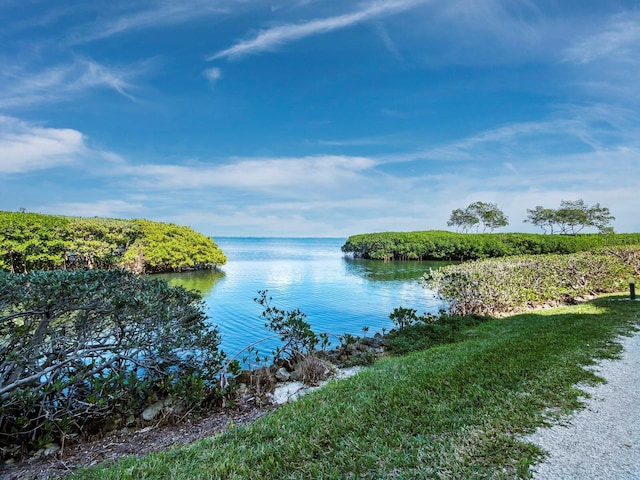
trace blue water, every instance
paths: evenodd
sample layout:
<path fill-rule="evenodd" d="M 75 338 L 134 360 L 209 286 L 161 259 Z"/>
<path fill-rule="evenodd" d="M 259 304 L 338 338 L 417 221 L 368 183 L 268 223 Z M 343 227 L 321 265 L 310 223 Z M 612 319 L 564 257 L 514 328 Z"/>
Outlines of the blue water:
<path fill-rule="evenodd" d="M 308 238 L 222 238 L 214 238 L 229 259 L 219 272 L 196 272 L 162 275 L 172 284 L 199 290 L 203 295 L 210 321 L 218 326 L 222 336 L 222 348 L 230 357 L 249 344 L 270 335 L 261 317 L 262 307 L 253 301 L 259 290 L 267 290 L 274 306 L 280 309 L 289 310 L 298 308 L 307 315 L 306 319 L 317 333 L 363 335 L 363 327 L 369 327 L 367 335 L 394 328 L 388 315 L 398 306 L 418 309 L 418 313 L 437 311 L 442 305 L 432 292 L 421 287 L 419 280 L 424 272 L 441 264 L 433 262 L 393 262 L 387 263 L 346 257 L 340 250 L 346 239 Z M 268 355 L 277 343 L 277 339 L 261 343 L 258 347 L 261 355 Z"/>

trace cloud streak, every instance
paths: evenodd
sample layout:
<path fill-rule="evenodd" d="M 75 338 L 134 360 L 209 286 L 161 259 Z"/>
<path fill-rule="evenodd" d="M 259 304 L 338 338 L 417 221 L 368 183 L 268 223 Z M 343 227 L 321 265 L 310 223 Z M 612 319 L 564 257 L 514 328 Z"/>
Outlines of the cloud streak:
<path fill-rule="evenodd" d="M 248 189 L 253 191 L 278 190 L 290 188 L 305 191 L 316 188 L 339 188 L 346 183 L 358 181 L 360 173 L 372 168 L 377 164 L 374 160 L 364 157 L 320 155 L 300 158 L 274 158 L 240 159 L 234 162 L 221 165 L 200 164 L 192 165 L 166 165 L 152 164 L 133 166 L 117 171 L 118 176 L 123 174 L 125 169 L 127 176 L 133 176 L 137 185 L 144 188 L 159 189 L 191 189 L 209 187 L 222 187 L 234 189 Z"/>
<path fill-rule="evenodd" d="M 127 99 L 135 101 L 136 99 L 131 92 L 136 87 L 128 80 L 138 73 L 138 69 L 127 70 L 108 67 L 92 60 L 78 59 L 69 64 L 54 66 L 35 73 L 8 67 L 0 74 L 0 108 L 7 108 L 26 107 L 40 104 L 53 103 L 66 100 L 90 90 L 104 88 L 111 89 Z"/>
<path fill-rule="evenodd" d="M 224 58 L 237 59 L 247 55 L 270 51 L 289 43 L 308 37 L 323 34 L 342 29 L 385 15 L 397 13 L 427 2 L 427 0 L 391 0 L 376 2 L 354 12 L 326 18 L 317 19 L 297 24 L 289 24 L 275 27 L 261 31 L 253 38 L 239 42 L 228 48 L 207 57 L 208 62 Z"/>
<path fill-rule="evenodd" d="M 69 45 L 75 45 L 100 40 L 134 31 L 184 23 L 196 18 L 200 18 L 207 15 L 219 14 L 229 12 L 228 1 L 194 0 L 178 2 L 171 0 L 155 3 L 152 7 L 132 13 L 122 15 L 112 20 L 106 21 L 99 21 L 79 31 L 73 32 L 67 40 Z"/>
<path fill-rule="evenodd" d="M 638 56 L 638 45 L 640 41 L 640 12 L 627 12 L 623 15 L 617 15 L 613 17 L 602 31 L 581 38 L 565 51 L 564 60 L 570 63 L 586 64 L 603 59 L 607 61 L 618 61 L 635 64 L 640 63 Z"/>

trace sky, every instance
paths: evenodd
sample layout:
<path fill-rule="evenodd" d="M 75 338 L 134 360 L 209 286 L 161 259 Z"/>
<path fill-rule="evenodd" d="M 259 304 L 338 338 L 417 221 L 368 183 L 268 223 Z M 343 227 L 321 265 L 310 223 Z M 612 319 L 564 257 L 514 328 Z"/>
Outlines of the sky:
<path fill-rule="evenodd" d="M 609 208 L 616 232 L 640 232 L 640 1 L 614 0 L 93 0 L 0 0 L 0 210 L 94 217 L 141 218 L 186 225 L 211 236 L 345 237 L 359 233 L 445 229 L 452 211 L 478 201 L 494 203 L 509 217 L 509 225 L 500 231 L 543 232 L 524 222 L 529 208 L 558 208 L 562 200 L 579 200 Z"/>

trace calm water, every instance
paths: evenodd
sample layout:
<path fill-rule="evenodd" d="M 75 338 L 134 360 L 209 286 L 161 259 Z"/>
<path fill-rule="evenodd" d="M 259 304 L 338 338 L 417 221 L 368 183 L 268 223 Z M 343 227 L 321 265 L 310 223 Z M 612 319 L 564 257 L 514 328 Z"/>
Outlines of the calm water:
<path fill-rule="evenodd" d="M 394 326 L 388 316 L 397 306 L 415 308 L 420 313 L 437 311 L 441 305 L 433 293 L 420 287 L 419 279 L 426 270 L 443 264 L 435 262 L 403 262 L 389 263 L 353 259 L 344 256 L 340 249 L 346 239 L 216 238 L 217 242 L 229 259 L 220 272 L 193 272 L 177 274 L 160 275 L 172 284 L 199 290 L 204 296 L 210 320 L 219 326 L 222 337 L 222 349 L 231 356 L 247 345 L 270 334 L 261 317 L 262 307 L 253 301 L 259 290 L 267 290 L 277 308 L 287 310 L 298 308 L 307 315 L 307 320 L 317 333 L 326 332 L 338 335 L 345 333 L 361 335 L 363 327 L 369 327 L 368 335 Z M 274 340 L 259 345 L 260 354 L 269 354 L 278 341 Z"/>

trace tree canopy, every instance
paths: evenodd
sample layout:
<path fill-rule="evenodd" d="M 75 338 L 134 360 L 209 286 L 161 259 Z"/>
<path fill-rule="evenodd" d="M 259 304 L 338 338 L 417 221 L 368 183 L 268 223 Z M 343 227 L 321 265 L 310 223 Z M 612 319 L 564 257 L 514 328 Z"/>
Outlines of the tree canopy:
<path fill-rule="evenodd" d="M 456 209 L 452 211 L 451 216 L 447 224 L 449 226 L 455 226 L 458 231 L 467 232 L 471 229 L 482 224 L 484 233 L 488 229 L 491 233 L 496 229 L 508 225 L 508 219 L 495 203 L 487 203 L 478 201 L 471 204 L 464 209 Z"/>
<path fill-rule="evenodd" d="M 219 332 L 209 324 L 199 295 L 160 281 L 118 270 L 64 271 L 60 270 L 11 274 L 0 271 L 0 460 L 4 445 L 19 443 L 29 445 L 33 442 L 57 440 L 67 434 L 89 434 L 101 431 L 109 420 L 140 414 L 151 396 L 180 400 L 185 408 L 193 408 L 217 392 L 216 375 L 222 370 L 223 354 L 219 349 Z"/>
<path fill-rule="evenodd" d="M 36 270 L 52 270 L 57 269 L 82 270 L 123 268 L 140 273 L 174 271 L 189 269 L 209 268 L 227 263 L 225 255 L 211 238 L 194 231 L 189 227 L 144 220 L 122 220 L 118 219 L 67 217 L 21 212 L 0 212 L 0 269 L 14 273 Z"/>
<path fill-rule="evenodd" d="M 610 214 L 609 209 L 605 207 L 601 207 L 599 202 L 592 206 L 587 205 L 582 199 L 572 201 L 561 201 L 559 209 L 553 209 L 537 206 L 533 209 L 527 209 L 528 214 L 524 222 L 533 224 L 539 227 L 546 233 L 576 234 L 589 227 L 597 228 L 600 233 L 612 233 L 613 229 L 609 225 L 616 218 Z"/>

